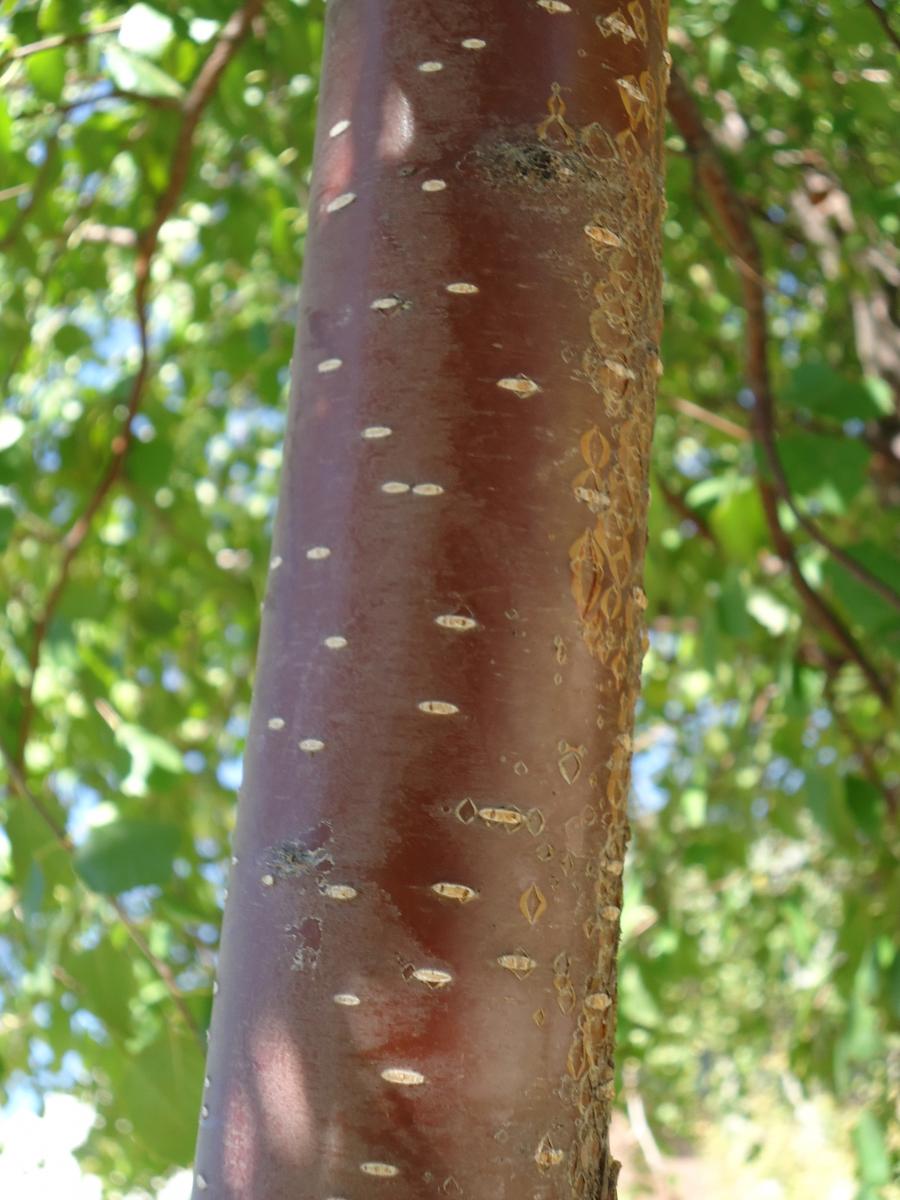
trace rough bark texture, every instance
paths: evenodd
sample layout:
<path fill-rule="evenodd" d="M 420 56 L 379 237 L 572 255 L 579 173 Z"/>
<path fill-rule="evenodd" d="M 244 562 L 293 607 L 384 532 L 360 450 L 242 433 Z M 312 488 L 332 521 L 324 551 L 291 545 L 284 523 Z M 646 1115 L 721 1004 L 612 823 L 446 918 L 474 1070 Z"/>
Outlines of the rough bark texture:
<path fill-rule="evenodd" d="M 655 377 L 658 371 L 664 4 L 654 0 L 332 0 L 283 487 L 268 590 L 198 1148 L 195 1194 L 245 1200 L 459 1197 L 610 1200 L 618 1166 L 609 1151 L 618 932 L 632 723 L 643 643 L 641 577 Z"/>

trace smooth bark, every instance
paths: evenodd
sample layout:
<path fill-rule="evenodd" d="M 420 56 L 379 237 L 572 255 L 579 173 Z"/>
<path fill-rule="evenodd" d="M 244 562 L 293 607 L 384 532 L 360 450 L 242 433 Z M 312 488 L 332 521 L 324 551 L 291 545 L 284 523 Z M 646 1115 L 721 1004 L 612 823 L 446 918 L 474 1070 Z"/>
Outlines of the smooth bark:
<path fill-rule="evenodd" d="M 662 4 L 539 0 L 331 0 L 290 422 L 238 821 L 194 1190 L 226 1200 L 461 1197 L 607 1200 L 615 1194 L 616 1165 L 609 1151 L 618 934 L 632 725 L 643 645 L 641 577 L 660 314 L 661 126 L 666 74 Z"/>

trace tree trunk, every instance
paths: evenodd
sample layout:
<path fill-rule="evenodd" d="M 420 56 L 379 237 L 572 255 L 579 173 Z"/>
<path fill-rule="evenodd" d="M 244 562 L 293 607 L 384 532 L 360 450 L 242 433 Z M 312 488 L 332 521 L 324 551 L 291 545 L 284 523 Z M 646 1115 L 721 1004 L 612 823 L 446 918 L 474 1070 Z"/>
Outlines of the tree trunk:
<path fill-rule="evenodd" d="M 614 1197 L 617 1166 L 609 1150 L 618 933 L 632 726 L 643 642 L 641 578 L 660 314 L 661 123 L 666 78 L 663 0 L 331 0 L 295 367 L 295 386 L 238 821 L 198 1149 L 195 1196 L 265 1200 Z"/>

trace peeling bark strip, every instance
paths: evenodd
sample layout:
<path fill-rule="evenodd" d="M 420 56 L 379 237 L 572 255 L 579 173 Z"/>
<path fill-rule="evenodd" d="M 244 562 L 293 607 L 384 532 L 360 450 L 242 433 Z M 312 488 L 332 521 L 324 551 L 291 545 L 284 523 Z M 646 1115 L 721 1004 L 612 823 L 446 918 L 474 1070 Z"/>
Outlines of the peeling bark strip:
<path fill-rule="evenodd" d="M 446 1197 L 611 1200 L 618 1168 L 609 1151 L 618 932 L 632 725 L 643 642 L 641 572 L 660 315 L 661 123 L 665 83 L 663 3 L 553 0 L 332 0 L 284 480 L 267 599 L 212 1034 L 194 1191 L 225 1200 Z"/>

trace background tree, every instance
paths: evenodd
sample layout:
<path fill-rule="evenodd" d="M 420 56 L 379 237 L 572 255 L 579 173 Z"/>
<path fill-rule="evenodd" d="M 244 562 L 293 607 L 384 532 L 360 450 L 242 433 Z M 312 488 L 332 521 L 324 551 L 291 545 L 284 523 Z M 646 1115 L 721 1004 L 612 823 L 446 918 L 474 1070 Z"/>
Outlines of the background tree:
<path fill-rule="evenodd" d="M 321 40 L 322 7 L 269 0 L 227 33 L 220 4 L 5 4 L 0 209 L 0 353 L 7 398 L 0 422 L 0 531 L 4 535 L 3 746 L 7 757 L 3 1056 L 9 1089 L 66 1087 L 95 1101 L 102 1116 L 81 1154 L 113 1194 L 158 1178 L 191 1156 L 218 923 L 277 479 Z M 896 325 L 896 36 L 878 3 L 703 2 L 672 5 L 672 50 L 684 88 L 672 93 L 665 242 L 667 307 L 646 584 L 651 641 L 639 718 L 632 868 L 626 875 L 619 1053 L 624 1103 L 642 1105 L 663 1151 L 696 1130 L 698 1116 L 745 1110 L 764 1088 L 836 1095 L 865 1197 L 891 1194 L 887 1116 L 896 1100 L 900 967 L 895 941 L 897 742 L 889 706 L 898 642 L 896 543 L 898 347 Z"/>

